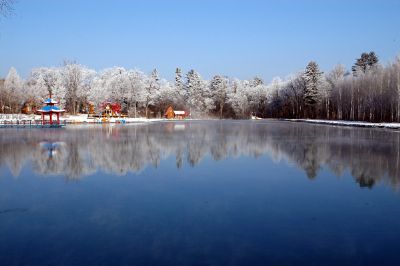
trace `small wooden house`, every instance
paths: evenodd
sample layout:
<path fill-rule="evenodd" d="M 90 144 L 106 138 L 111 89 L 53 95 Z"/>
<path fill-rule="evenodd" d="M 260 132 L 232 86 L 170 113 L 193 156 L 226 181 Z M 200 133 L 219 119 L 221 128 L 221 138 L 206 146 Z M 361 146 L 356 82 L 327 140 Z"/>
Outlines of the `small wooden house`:
<path fill-rule="evenodd" d="M 25 101 L 22 106 L 21 111 L 22 114 L 34 114 L 37 110 L 38 109 L 36 105 L 35 101 L 31 100 L 27 100 L 29 101 Z"/>
<path fill-rule="evenodd" d="M 118 103 L 105 102 L 101 104 L 103 109 L 102 114 L 103 117 L 115 117 L 113 118 L 122 117 L 126 117 L 126 115 L 121 113 L 121 105 Z"/>
<path fill-rule="evenodd" d="M 185 111 L 180 111 L 174 110 L 172 106 L 169 106 L 166 111 L 164 115 L 165 118 L 170 119 L 185 119 L 188 115 L 189 114 Z"/>

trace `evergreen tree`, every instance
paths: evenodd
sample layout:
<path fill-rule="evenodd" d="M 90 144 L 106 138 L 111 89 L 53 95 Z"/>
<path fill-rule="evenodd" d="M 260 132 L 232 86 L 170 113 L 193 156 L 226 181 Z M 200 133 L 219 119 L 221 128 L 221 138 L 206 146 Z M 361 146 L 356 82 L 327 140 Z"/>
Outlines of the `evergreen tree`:
<path fill-rule="evenodd" d="M 201 112 L 204 108 L 203 88 L 202 88 L 204 84 L 200 76 L 196 71 L 192 70 L 190 70 L 187 74 L 187 78 L 186 89 L 188 96 L 188 103 L 190 110 L 190 114 L 192 111 L 196 111 Z"/>
<path fill-rule="evenodd" d="M 13 6 L 16 1 L 17 0 L 0 0 L 0 17 L 6 17 L 12 14 L 13 14 L 14 8 Z"/>
<path fill-rule="evenodd" d="M 227 83 L 226 79 L 219 75 L 215 75 L 217 76 L 214 76 L 210 83 L 211 93 L 212 91 L 212 97 L 214 100 L 215 106 L 217 110 L 218 108 L 220 118 L 222 118 L 223 110 L 223 108 L 227 100 Z"/>
<path fill-rule="evenodd" d="M 260 78 L 257 76 L 252 80 L 251 85 L 252 87 L 256 87 L 260 85 L 263 85 L 264 83 L 264 81 Z"/>
<path fill-rule="evenodd" d="M 315 114 L 315 107 L 318 102 L 319 94 L 319 86 L 323 72 L 320 72 L 319 67 L 317 63 L 313 61 L 311 61 L 307 66 L 305 71 L 304 76 L 306 83 L 306 88 L 304 96 L 304 99 L 305 103 L 309 108 L 311 112 L 311 116 Z"/>
<path fill-rule="evenodd" d="M 358 73 L 363 73 L 364 75 L 367 71 L 376 67 L 379 61 L 378 57 L 376 56 L 375 52 L 371 51 L 370 53 L 362 53 L 360 58 L 356 59 L 356 61 L 352 68 L 353 75 L 357 77 Z"/>
<path fill-rule="evenodd" d="M 181 70 L 180 68 L 176 68 L 175 75 L 175 86 L 176 90 L 180 91 L 181 90 L 183 89 L 182 76 Z"/>
<path fill-rule="evenodd" d="M 4 82 L 4 89 L 7 95 L 5 103 L 8 105 L 9 111 L 14 112 L 19 112 L 19 110 L 18 106 L 20 102 L 20 101 L 23 97 L 23 93 L 22 90 L 23 84 L 22 80 L 18 74 L 16 69 L 13 67 L 11 67 L 7 76 Z"/>
<path fill-rule="evenodd" d="M 187 100 L 188 93 L 185 91 L 184 86 L 182 79 L 182 73 L 180 68 L 176 68 L 175 75 L 175 91 L 179 99 L 178 100 L 179 104 L 185 105 L 185 103 Z"/>
<path fill-rule="evenodd" d="M 148 86 L 146 86 L 145 97 L 145 112 L 146 118 L 149 118 L 149 106 L 151 105 L 155 105 L 157 101 L 159 95 L 160 89 L 160 85 L 158 72 L 156 68 L 152 71 L 152 72 L 149 79 Z"/>

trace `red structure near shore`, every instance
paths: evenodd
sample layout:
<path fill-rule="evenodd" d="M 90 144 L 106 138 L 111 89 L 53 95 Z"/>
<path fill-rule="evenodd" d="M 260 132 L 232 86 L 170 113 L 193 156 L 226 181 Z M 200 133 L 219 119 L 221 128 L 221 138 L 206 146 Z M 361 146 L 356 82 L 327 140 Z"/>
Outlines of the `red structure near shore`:
<path fill-rule="evenodd" d="M 42 125 L 46 125 L 47 124 L 51 126 L 55 125 L 56 126 L 60 126 L 60 114 L 64 113 L 66 111 L 62 109 L 55 105 L 59 103 L 51 98 L 51 94 L 50 93 L 50 97 L 44 101 L 45 106 L 44 106 L 39 110 L 36 112 L 41 113 L 42 119 Z M 54 123 L 53 118 L 53 114 L 55 114 L 57 119 Z M 49 120 L 45 120 L 45 119 L 46 114 L 47 115 L 49 116 Z"/>
<path fill-rule="evenodd" d="M 189 113 L 185 111 L 180 111 L 174 110 L 172 106 L 169 106 L 165 112 L 164 117 L 168 119 L 186 119 L 184 118 L 188 117 Z"/>

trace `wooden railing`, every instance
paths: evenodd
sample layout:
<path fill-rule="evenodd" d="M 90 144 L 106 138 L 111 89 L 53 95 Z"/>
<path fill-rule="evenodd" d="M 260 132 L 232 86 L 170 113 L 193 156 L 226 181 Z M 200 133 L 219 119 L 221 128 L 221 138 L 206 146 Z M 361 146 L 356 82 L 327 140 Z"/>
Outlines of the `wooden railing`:
<path fill-rule="evenodd" d="M 64 120 L 60 120 L 59 124 L 57 121 L 52 121 L 52 123 L 49 122 L 51 121 L 33 120 L 6 120 L 2 119 L 4 120 L 0 120 L 0 127 L 52 127 L 57 128 L 62 127 L 66 125 L 66 121 Z"/>

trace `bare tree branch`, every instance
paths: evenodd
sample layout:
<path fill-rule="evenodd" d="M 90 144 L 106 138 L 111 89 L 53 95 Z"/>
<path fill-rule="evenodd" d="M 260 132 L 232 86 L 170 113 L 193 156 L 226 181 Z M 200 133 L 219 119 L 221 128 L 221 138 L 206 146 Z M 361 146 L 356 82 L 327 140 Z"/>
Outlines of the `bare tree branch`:
<path fill-rule="evenodd" d="M 16 0 L 0 0 L 0 17 L 7 17 L 13 14 L 14 12 L 14 5 L 16 2 Z"/>

